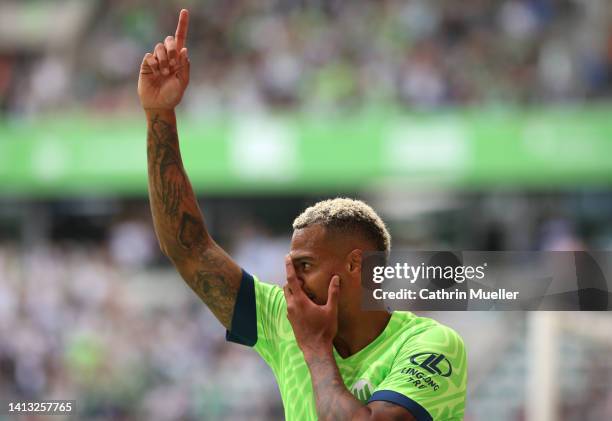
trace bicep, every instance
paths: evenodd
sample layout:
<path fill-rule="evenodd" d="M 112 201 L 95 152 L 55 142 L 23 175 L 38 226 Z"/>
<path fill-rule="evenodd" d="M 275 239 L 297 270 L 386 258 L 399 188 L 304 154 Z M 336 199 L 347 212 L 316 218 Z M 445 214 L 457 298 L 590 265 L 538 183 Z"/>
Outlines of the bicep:
<path fill-rule="evenodd" d="M 390 402 L 382 401 L 374 401 L 367 404 L 367 406 L 371 412 L 370 420 L 390 421 L 416 421 L 416 419 L 408 410 L 401 406 Z"/>
<path fill-rule="evenodd" d="M 200 297 L 226 329 L 231 329 L 231 323 L 235 305 L 242 277 L 240 268 L 226 252 L 211 239 L 209 244 L 205 247 L 199 247 L 187 256 L 179 260 L 174 260 L 173 263 L 190 288 Z"/>

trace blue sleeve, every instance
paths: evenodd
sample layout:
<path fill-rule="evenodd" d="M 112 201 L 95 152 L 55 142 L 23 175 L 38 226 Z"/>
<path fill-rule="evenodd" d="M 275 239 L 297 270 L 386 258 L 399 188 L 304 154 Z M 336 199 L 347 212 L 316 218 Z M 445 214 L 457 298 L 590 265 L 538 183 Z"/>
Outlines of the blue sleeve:
<path fill-rule="evenodd" d="M 415 401 L 400 393 L 390 390 L 380 390 L 375 392 L 367 402 L 380 401 L 386 401 L 401 406 L 409 411 L 417 421 L 432 421 L 432 418 L 428 411 Z"/>
<path fill-rule="evenodd" d="M 242 269 L 242 277 L 240 286 L 236 300 L 230 330 L 226 332 L 226 340 L 251 347 L 255 345 L 257 341 L 257 321 L 255 291 L 254 278 L 247 272 Z"/>

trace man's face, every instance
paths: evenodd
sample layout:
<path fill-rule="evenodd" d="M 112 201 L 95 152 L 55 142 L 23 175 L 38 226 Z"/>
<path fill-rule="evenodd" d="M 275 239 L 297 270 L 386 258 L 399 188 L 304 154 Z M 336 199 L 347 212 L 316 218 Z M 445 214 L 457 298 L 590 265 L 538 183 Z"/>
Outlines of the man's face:
<path fill-rule="evenodd" d="M 305 292 L 311 300 L 320 305 L 324 305 L 327 300 L 329 284 L 333 275 L 339 275 L 342 281 L 346 256 L 343 252 L 342 247 L 338 247 L 338 241 L 334 241 L 323 226 L 316 224 L 305 228 L 294 231 L 291 243 L 290 256 L 293 262 L 297 276 Z"/>

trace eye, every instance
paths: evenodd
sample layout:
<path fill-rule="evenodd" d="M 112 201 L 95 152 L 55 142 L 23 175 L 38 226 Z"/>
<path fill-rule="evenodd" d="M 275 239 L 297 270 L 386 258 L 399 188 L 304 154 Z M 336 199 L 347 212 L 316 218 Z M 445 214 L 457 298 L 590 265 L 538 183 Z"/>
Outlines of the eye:
<path fill-rule="evenodd" d="M 302 270 L 306 270 L 310 269 L 312 265 L 310 263 L 306 262 L 302 262 Z"/>

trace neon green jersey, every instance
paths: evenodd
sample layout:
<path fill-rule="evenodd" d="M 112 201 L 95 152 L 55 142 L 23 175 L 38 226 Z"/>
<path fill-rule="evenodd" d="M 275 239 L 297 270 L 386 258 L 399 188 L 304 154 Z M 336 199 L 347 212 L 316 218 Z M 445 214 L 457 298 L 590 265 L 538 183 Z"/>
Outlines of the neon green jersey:
<path fill-rule="evenodd" d="M 377 400 L 395 403 L 408 409 L 417 420 L 454 421 L 463 419 L 466 393 L 467 367 L 465 350 L 462 339 L 455 331 L 429 318 L 419 317 L 409 312 L 393 312 L 387 325 L 377 339 L 355 354 L 343 359 L 334 349 L 335 359 L 346 386 L 356 398 L 365 404 Z M 287 317 L 286 304 L 282 289 L 277 286 L 263 283 L 243 271 L 243 277 L 234 312 L 231 332 L 226 333 L 228 340 L 251 346 L 258 352 L 271 368 L 279 385 L 287 421 L 317 420 L 315 401 L 310 374 Z"/>

